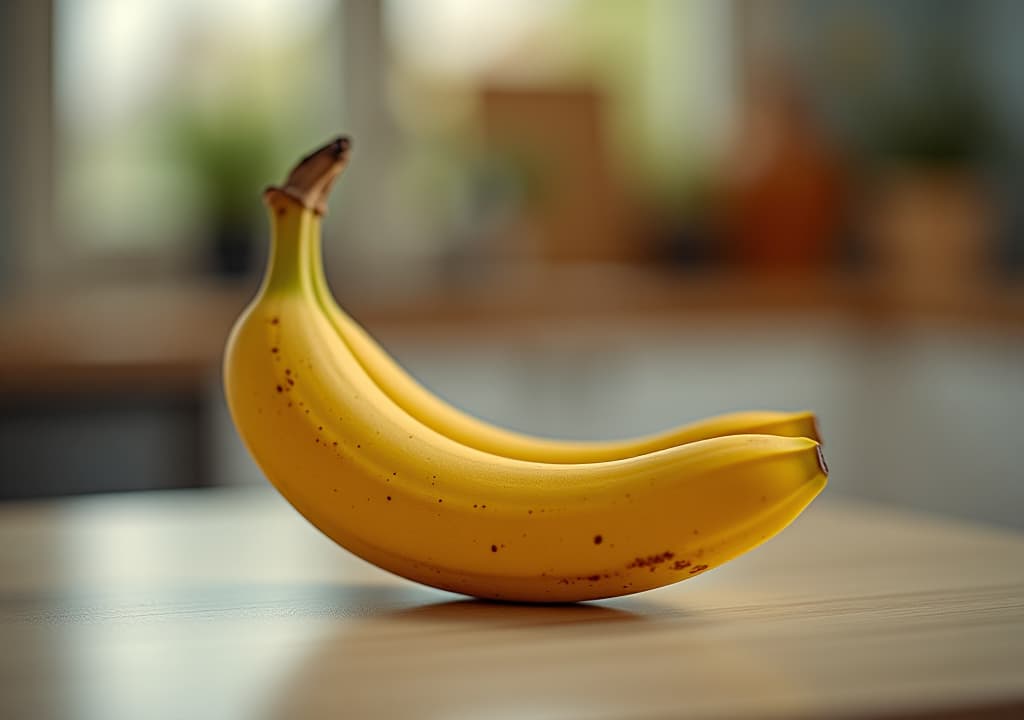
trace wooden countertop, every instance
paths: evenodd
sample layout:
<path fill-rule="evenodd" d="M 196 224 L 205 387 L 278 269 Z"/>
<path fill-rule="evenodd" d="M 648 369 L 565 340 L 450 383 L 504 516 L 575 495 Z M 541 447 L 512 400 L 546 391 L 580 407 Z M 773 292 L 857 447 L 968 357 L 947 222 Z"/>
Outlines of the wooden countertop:
<path fill-rule="evenodd" d="M 1024 717 L 1024 536 L 842 501 L 828 492 L 781 536 L 731 564 L 675 586 L 617 600 L 569 606 L 535 607 L 482 603 L 417 586 L 366 565 L 322 537 L 268 489 L 154 492 L 0 506 L 0 717 L 19 718 L 502 718 L 854 717 L 921 718 Z"/>
<path fill-rule="evenodd" d="M 429 332 L 431 338 L 467 332 L 485 340 L 488 336 L 529 338 L 545 328 L 584 330 L 593 337 L 631 327 L 652 326 L 673 331 L 690 324 L 755 321 L 766 316 L 817 319 L 873 329 L 935 324 L 971 327 L 1019 334 L 1024 328 L 1024 287 L 987 288 L 961 292 L 915 295 L 845 275 L 744 277 L 735 275 L 691 274 L 648 268 L 567 266 L 480 273 L 442 284 L 391 277 L 383 283 L 367 277 L 335 280 L 334 285 L 341 302 L 384 342 L 395 336 Z M 99 392 L 193 389 L 216 373 L 228 330 L 254 291 L 255 280 L 237 286 L 208 282 L 140 285 L 126 284 L 64 289 L 61 293 L 21 294 L 0 302 L 5 331 L 0 336 L 0 393 Z"/>

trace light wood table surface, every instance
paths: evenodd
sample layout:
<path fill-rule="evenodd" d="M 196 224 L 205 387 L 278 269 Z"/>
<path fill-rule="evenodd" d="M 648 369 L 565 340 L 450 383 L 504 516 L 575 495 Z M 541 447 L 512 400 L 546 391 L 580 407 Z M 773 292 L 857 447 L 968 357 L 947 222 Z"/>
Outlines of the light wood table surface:
<path fill-rule="evenodd" d="M 611 601 L 565 606 L 517 606 L 478 602 L 415 585 L 370 567 L 323 538 L 268 489 L 176 491 L 0 505 L 0 718 L 471 718 L 1024 717 L 1024 536 L 845 501 L 826 492 L 790 529 L 761 548 L 717 570 L 672 587 Z"/>

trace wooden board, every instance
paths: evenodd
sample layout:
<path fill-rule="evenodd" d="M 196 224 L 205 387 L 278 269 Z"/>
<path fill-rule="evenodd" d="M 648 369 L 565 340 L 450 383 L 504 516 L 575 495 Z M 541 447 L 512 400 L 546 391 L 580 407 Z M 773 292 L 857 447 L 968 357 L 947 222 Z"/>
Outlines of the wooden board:
<path fill-rule="evenodd" d="M 269 490 L 200 490 L 0 505 L 0 718 L 351 718 L 1024 717 L 1024 540 L 1022 536 L 823 497 L 777 539 L 725 567 L 672 587 L 618 600 L 570 606 L 535 607 L 482 603 L 417 586 L 362 563 L 317 533 Z"/>

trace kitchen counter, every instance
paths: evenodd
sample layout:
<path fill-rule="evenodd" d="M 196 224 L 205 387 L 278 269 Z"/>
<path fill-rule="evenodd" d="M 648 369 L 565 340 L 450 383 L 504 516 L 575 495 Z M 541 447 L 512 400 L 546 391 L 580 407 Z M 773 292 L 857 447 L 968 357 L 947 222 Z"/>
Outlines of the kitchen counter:
<path fill-rule="evenodd" d="M 956 293 L 912 294 L 865 279 L 838 274 L 819 276 L 752 276 L 692 273 L 650 268 L 558 266 L 476 274 L 470 279 L 445 283 L 410 280 L 404 284 L 399 274 L 382 283 L 373 277 L 335 281 L 335 292 L 344 307 L 386 344 L 395 337 L 498 338 L 530 342 L 554 332 L 613 342 L 625 330 L 651 328 L 662 332 L 784 318 L 792 322 L 821 321 L 858 332 L 898 331 L 922 327 L 965 328 L 1019 338 L 1024 327 L 1024 288 L 1011 285 Z M 255 279 L 238 285 L 205 281 L 68 288 L 56 293 L 23 293 L 0 302 L 6 330 L 0 338 L 0 398 L 5 394 L 193 391 L 216 374 L 229 329 L 255 290 Z"/>

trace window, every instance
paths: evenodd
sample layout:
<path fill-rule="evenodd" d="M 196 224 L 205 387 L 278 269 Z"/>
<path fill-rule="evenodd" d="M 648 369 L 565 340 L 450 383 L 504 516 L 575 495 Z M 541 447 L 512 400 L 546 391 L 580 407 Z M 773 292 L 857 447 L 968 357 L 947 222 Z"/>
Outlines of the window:
<path fill-rule="evenodd" d="M 146 0 L 57 0 L 54 15 L 54 101 L 56 148 L 56 231 L 65 252 L 80 260 L 136 259 L 179 268 L 205 267 L 229 273 L 246 269 L 253 235 L 260 236 L 261 207 L 253 186 L 281 174 L 289 162 L 315 138 L 334 133 L 340 122 L 342 95 L 340 10 L 331 0 Z"/>

